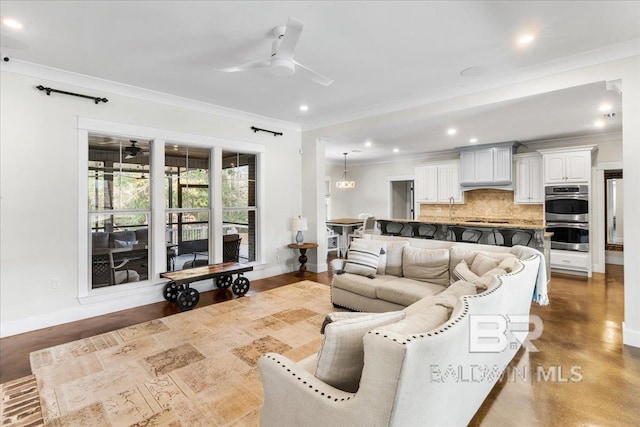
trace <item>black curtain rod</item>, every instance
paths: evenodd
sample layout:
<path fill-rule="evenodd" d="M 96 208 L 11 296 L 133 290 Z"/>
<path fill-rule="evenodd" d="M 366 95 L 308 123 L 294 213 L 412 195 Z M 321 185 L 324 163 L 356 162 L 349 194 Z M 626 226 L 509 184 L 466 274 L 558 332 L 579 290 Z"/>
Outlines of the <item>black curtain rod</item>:
<path fill-rule="evenodd" d="M 272 133 L 274 137 L 278 136 L 282 136 L 284 134 L 281 132 L 277 132 L 265 129 L 258 128 L 254 126 L 251 127 L 251 128 L 254 132 L 255 133 L 259 131 L 270 133 Z"/>
<path fill-rule="evenodd" d="M 46 91 L 47 96 L 50 96 L 51 92 L 80 97 L 94 100 L 95 104 L 99 104 L 101 102 L 107 103 L 109 99 L 105 98 L 95 97 L 71 92 L 54 89 L 49 87 L 45 87 L 41 85 L 35 87 L 41 91 Z"/>

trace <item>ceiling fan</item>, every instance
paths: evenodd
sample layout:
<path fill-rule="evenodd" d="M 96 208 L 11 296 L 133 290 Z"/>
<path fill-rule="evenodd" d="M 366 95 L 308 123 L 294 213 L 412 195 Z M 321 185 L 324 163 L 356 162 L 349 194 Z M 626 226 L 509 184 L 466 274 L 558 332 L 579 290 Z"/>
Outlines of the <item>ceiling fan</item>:
<path fill-rule="evenodd" d="M 139 147 L 135 145 L 138 142 L 135 140 L 130 140 L 131 144 L 131 146 L 125 147 L 123 151 L 124 151 L 125 155 L 125 159 L 131 159 L 140 155 L 148 155 L 148 153 L 143 152 L 142 148 Z"/>
<path fill-rule="evenodd" d="M 273 33 L 276 38 L 273 42 L 271 57 L 264 59 L 222 69 L 218 69 L 218 71 L 229 72 L 239 72 L 253 69 L 266 68 L 273 74 L 279 76 L 289 76 L 297 72 L 314 81 L 322 85 L 327 86 L 333 83 L 333 80 L 316 72 L 301 64 L 294 59 L 294 50 L 297 44 L 303 28 L 304 24 L 296 18 L 290 17 L 286 26 L 278 26 L 273 29 Z"/>

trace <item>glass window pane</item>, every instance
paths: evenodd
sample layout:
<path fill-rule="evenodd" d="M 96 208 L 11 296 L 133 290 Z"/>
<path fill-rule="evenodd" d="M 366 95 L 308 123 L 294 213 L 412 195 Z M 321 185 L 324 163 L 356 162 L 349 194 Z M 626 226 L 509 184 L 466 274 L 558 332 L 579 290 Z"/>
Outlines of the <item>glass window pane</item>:
<path fill-rule="evenodd" d="M 150 143 L 146 141 L 129 140 L 97 135 L 89 135 L 88 198 L 88 210 L 108 210 L 149 209 L 150 205 L 149 166 L 149 155 Z"/>
<path fill-rule="evenodd" d="M 210 149 L 196 148 L 173 144 L 166 144 L 165 149 L 165 208 L 198 208 L 209 207 L 209 159 Z"/>
<path fill-rule="evenodd" d="M 255 201 L 256 163 L 256 155 L 230 152 L 223 152 L 223 157 L 222 162 L 223 166 L 222 175 L 222 195 L 223 207 L 255 207 Z"/>
<path fill-rule="evenodd" d="M 168 270 L 180 270 L 197 266 L 208 265 L 208 249 L 209 245 L 208 241 L 209 231 L 209 212 L 203 211 L 195 211 L 191 212 L 174 212 L 166 214 L 166 230 Z"/>
<path fill-rule="evenodd" d="M 223 210 L 223 234 L 239 234 L 241 239 L 240 246 L 240 262 L 256 261 L 255 245 L 256 227 L 256 212 L 253 210 Z"/>
<path fill-rule="evenodd" d="M 148 214 L 118 214 L 114 215 L 98 214 L 91 214 L 89 219 L 91 227 L 90 251 L 91 255 L 90 275 L 93 289 L 102 287 L 147 280 L 149 274 L 148 267 L 149 263 L 148 246 Z"/>

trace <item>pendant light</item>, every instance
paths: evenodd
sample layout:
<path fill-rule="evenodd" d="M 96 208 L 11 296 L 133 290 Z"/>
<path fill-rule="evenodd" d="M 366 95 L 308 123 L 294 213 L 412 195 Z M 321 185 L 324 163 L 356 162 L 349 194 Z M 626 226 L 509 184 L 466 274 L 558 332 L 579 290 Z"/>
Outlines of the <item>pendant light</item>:
<path fill-rule="evenodd" d="M 348 179 L 347 173 L 346 158 L 346 157 L 348 153 L 343 153 L 345 158 L 344 161 L 344 171 L 341 180 L 337 181 L 335 186 L 339 189 L 351 189 L 355 187 L 355 181 Z"/>

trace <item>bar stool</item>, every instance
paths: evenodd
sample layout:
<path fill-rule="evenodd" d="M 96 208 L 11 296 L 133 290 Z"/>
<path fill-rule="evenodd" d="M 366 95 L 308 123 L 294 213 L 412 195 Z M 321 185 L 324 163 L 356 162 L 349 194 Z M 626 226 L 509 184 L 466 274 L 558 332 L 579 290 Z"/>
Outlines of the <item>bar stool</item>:
<path fill-rule="evenodd" d="M 390 221 L 386 220 L 377 220 L 380 225 L 381 229 L 381 234 L 383 235 L 396 236 L 400 236 L 404 227 L 404 224 L 397 222 Z"/>
<path fill-rule="evenodd" d="M 410 222 L 413 231 L 411 236 L 415 238 L 430 239 L 434 239 L 439 227 L 433 224 L 427 224 L 419 222 Z M 422 233 L 419 231 L 427 229 Z"/>
<path fill-rule="evenodd" d="M 496 245 L 510 247 L 514 246 L 514 240 L 518 244 L 524 246 L 528 246 L 533 238 L 533 233 L 527 230 L 517 229 L 501 228 L 499 229 L 494 229 L 493 232 L 495 243 Z M 502 236 L 502 244 L 498 243 L 498 236 Z"/>
<path fill-rule="evenodd" d="M 454 240 L 457 242 L 474 243 L 478 243 L 481 238 L 483 234 L 482 230 L 464 227 L 455 227 L 448 227 L 453 233 Z"/>

